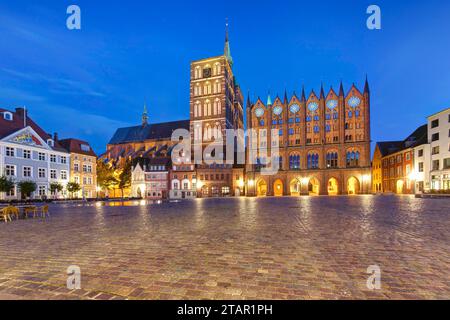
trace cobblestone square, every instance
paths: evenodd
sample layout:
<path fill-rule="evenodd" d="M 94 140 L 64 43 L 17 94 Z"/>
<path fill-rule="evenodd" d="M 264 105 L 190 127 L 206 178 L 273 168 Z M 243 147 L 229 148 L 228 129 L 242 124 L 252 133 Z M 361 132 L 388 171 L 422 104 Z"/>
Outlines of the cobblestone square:
<path fill-rule="evenodd" d="M 51 218 L 22 220 L 0 224 L 0 299 L 304 299 L 450 299 L 450 201 L 390 196 L 357 196 L 353 197 L 316 197 L 201 199 L 190 201 L 147 205 L 138 201 L 116 206 L 95 204 L 81 205 L 71 204 L 50 206 Z M 369 290 L 366 285 L 368 266 L 377 265 L 381 268 L 381 290 Z M 81 268 L 81 290 L 67 290 L 67 268 L 74 265 Z"/>

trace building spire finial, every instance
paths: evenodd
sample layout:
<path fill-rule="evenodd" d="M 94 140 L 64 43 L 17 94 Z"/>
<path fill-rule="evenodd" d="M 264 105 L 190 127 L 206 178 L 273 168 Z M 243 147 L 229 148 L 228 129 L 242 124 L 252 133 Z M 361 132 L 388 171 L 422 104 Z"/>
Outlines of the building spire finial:
<path fill-rule="evenodd" d="M 231 66 L 233 65 L 233 60 L 231 54 L 229 38 L 229 27 L 228 18 L 226 18 L 226 27 L 225 41 L 224 54 Z"/>
<path fill-rule="evenodd" d="M 142 116 L 142 125 L 144 126 L 148 125 L 148 115 L 147 104 L 145 100 L 144 104 L 144 108 Z"/>

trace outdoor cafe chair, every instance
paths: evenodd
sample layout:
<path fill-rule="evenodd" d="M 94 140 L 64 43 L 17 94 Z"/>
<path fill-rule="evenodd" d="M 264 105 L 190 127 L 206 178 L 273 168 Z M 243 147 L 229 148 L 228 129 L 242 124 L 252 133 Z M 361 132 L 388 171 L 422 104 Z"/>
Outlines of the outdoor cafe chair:
<path fill-rule="evenodd" d="M 49 206 L 47 205 L 43 206 L 38 208 L 38 212 L 41 214 L 42 218 L 45 218 L 47 214 L 48 217 L 50 217 L 49 210 Z"/>
<path fill-rule="evenodd" d="M 9 221 L 7 220 L 12 221 L 11 217 L 10 217 L 8 208 L 4 208 L 0 210 L 0 217 L 2 220 L 3 218 L 6 223 Z"/>
<path fill-rule="evenodd" d="M 33 214 L 33 218 L 35 218 L 38 213 L 37 208 L 38 207 L 32 206 L 28 207 L 25 207 L 24 210 L 24 214 L 27 219 L 29 214 Z"/>
<path fill-rule="evenodd" d="M 16 218 L 16 220 L 19 220 L 20 216 L 20 212 L 19 208 L 13 206 L 9 206 L 5 208 L 8 212 L 8 214 L 10 217 L 14 215 Z"/>

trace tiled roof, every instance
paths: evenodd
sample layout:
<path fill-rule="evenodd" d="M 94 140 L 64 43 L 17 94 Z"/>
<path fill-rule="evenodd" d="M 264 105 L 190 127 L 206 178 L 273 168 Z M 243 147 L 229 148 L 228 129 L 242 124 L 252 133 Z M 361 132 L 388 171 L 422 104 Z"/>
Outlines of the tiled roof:
<path fill-rule="evenodd" d="M 133 166 L 135 166 L 140 163 L 141 167 L 144 167 L 144 165 L 147 169 L 147 171 L 150 166 L 164 166 L 166 169 L 170 167 L 171 163 L 171 158 L 165 157 L 163 158 L 136 158 L 133 162 Z"/>
<path fill-rule="evenodd" d="M 378 142 L 377 145 L 383 157 L 397 152 L 405 149 L 415 147 L 427 143 L 428 138 L 427 135 L 427 125 L 424 125 L 418 128 L 403 141 L 396 141 Z"/>
<path fill-rule="evenodd" d="M 135 142 L 142 142 L 146 140 L 157 140 L 170 139 L 174 130 L 181 129 L 190 130 L 190 120 L 181 120 L 183 121 L 178 121 L 163 123 L 151 124 L 144 126 L 138 126 L 123 128 L 118 129 L 108 144 L 121 144 Z"/>
<path fill-rule="evenodd" d="M 25 110 L 21 108 L 18 108 L 14 111 L 12 111 L 0 108 L 0 140 L 12 134 L 25 128 L 24 125 L 24 114 Z M 26 126 L 31 128 L 39 135 L 42 140 L 46 141 L 49 139 L 53 139 L 52 136 L 47 133 L 39 126 L 28 116 L 28 112 L 26 112 Z M 52 149 L 56 151 L 66 151 L 56 140 Z M 13 117 L 12 121 L 5 120 L 3 116 L 3 112 L 8 112 L 12 113 Z"/>
<path fill-rule="evenodd" d="M 68 152 L 87 155 L 90 156 L 96 157 L 96 155 L 92 148 L 88 142 L 76 139 L 71 138 L 69 139 L 58 140 L 58 141 Z M 84 150 L 82 149 L 82 145 L 87 146 L 89 147 L 89 151 Z"/>

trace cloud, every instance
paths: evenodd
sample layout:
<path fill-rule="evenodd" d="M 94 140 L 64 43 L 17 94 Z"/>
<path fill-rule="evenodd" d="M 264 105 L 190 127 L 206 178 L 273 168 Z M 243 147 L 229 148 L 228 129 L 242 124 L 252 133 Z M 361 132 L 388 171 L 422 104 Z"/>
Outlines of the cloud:
<path fill-rule="evenodd" d="M 0 69 L 7 74 L 15 78 L 25 80 L 36 83 L 39 82 L 44 82 L 52 89 L 48 90 L 55 94 L 84 95 L 82 94 L 97 97 L 105 97 L 106 95 L 90 88 L 88 84 L 77 80 L 73 80 L 64 78 L 60 78 L 52 77 L 42 74 L 38 73 L 26 73 L 19 71 L 6 68 Z"/>

